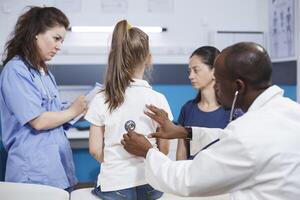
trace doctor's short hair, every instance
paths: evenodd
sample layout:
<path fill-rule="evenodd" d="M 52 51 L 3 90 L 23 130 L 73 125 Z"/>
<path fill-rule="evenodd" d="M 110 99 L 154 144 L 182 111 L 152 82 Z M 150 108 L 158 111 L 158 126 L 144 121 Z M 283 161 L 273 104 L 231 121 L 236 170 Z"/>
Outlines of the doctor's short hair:
<path fill-rule="evenodd" d="M 37 68 L 39 66 L 43 68 L 47 71 L 47 68 L 45 63 L 42 59 L 40 55 L 36 40 L 36 35 L 46 32 L 48 30 L 57 26 L 62 26 L 66 29 L 70 28 L 69 27 L 69 21 L 65 14 L 60 10 L 54 7 L 29 7 L 29 10 L 23 14 L 18 18 L 17 22 L 13 31 L 11 34 L 10 39 L 6 44 L 4 53 L 3 66 L 11 59 L 15 56 L 18 55 L 31 62 L 32 66 Z"/>
<path fill-rule="evenodd" d="M 271 60 L 267 52 L 261 45 L 251 42 L 241 42 L 236 44 L 235 44 L 226 48 L 220 53 L 224 55 L 224 63 L 232 79 L 233 80 L 238 78 L 241 79 L 256 89 L 265 89 L 270 86 L 272 82 L 271 78 L 272 74 L 272 65 Z"/>
<path fill-rule="evenodd" d="M 135 69 L 139 67 L 144 64 L 147 58 L 150 54 L 149 43 L 149 38 L 147 34 L 140 29 L 136 27 L 132 27 L 126 20 L 120 20 L 116 25 L 113 32 L 110 53 L 109 51 L 108 64 L 105 79 L 105 96 L 106 100 L 105 103 L 108 103 L 108 107 L 110 111 L 112 111 L 121 105 L 124 101 L 124 96 L 126 88 L 128 87 L 133 80 L 133 76 L 137 69 Z"/>

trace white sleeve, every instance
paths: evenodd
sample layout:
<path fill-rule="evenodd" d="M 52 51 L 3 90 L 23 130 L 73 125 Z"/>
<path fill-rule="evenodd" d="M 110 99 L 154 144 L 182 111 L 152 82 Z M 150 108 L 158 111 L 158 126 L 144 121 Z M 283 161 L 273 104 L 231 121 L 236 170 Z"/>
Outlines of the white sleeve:
<path fill-rule="evenodd" d="M 160 152 L 154 149 L 149 150 L 146 159 L 146 179 L 154 188 L 165 192 L 183 196 L 202 196 L 217 195 L 229 192 L 233 190 L 245 188 L 253 184 L 253 179 L 250 178 L 254 173 L 254 162 L 244 146 L 236 137 L 228 136 L 217 143 L 210 148 L 200 152 L 193 160 L 177 161 L 172 161 L 166 156 Z"/>
<path fill-rule="evenodd" d="M 173 115 L 171 111 L 171 109 L 167 100 L 164 95 L 162 95 L 163 99 L 162 97 L 162 107 L 161 108 L 168 113 L 168 117 L 171 122 L 173 119 Z"/>
<path fill-rule="evenodd" d="M 225 137 L 228 135 L 226 131 L 223 130 L 225 129 L 215 128 L 208 128 L 196 127 L 192 127 L 192 138 L 191 142 L 200 149 L 202 149 L 209 144 L 214 141 Z"/>
<path fill-rule="evenodd" d="M 103 126 L 104 124 L 105 117 L 105 113 L 104 96 L 100 93 L 93 98 L 93 99 L 90 104 L 87 112 L 84 118 L 89 122 L 94 125 L 99 126 Z"/>

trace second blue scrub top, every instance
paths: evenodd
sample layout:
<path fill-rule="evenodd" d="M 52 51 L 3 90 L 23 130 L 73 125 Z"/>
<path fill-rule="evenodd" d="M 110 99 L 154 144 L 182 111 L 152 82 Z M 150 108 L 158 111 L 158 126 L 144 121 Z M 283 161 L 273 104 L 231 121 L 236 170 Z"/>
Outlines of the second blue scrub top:
<path fill-rule="evenodd" d="M 181 111 L 178 120 L 178 124 L 185 126 L 205 127 L 210 128 L 224 128 L 228 125 L 230 116 L 230 110 L 225 110 L 221 107 L 213 111 L 209 112 L 205 112 L 199 109 L 196 99 L 192 99 L 194 100 L 190 100 L 186 103 L 184 105 L 181 109 Z M 242 115 L 244 113 L 240 110 L 235 108 L 233 117 L 234 119 Z M 195 156 L 194 155 L 190 155 L 190 145 L 188 142 L 187 158 L 191 159 Z M 208 145 L 204 148 L 206 148 L 212 144 L 220 140 L 217 140 Z"/>
<path fill-rule="evenodd" d="M 191 100 L 190 100 L 184 104 L 181 110 L 178 120 L 178 124 L 185 126 L 205 127 L 210 128 L 224 128 L 228 125 L 229 121 L 230 114 L 230 110 L 225 110 L 221 107 L 213 111 L 209 112 L 207 112 L 200 110 L 195 99 Z M 234 119 L 242 115 L 244 113 L 240 110 L 235 108 L 234 113 Z"/>
<path fill-rule="evenodd" d="M 62 106 L 54 78 L 51 73 L 42 75 L 40 72 L 30 67 L 29 63 L 17 56 L 16 56 L 5 65 L 0 77 L 0 97 L 2 132 L 2 138 L 5 149 L 8 153 L 5 180 L 11 182 L 19 182 L 43 184 L 58 187 L 64 189 L 72 186 L 77 183 L 71 148 L 62 125 L 49 130 L 39 131 L 32 128 L 28 122 L 45 112 L 50 111 L 60 111 Z"/>

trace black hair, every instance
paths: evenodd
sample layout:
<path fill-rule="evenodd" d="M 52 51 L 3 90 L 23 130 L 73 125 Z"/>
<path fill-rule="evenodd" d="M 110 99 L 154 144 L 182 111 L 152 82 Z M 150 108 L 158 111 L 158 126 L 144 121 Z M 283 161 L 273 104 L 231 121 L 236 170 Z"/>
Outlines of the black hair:
<path fill-rule="evenodd" d="M 224 60 L 225 67 L 229 70 L 229 75 L 232 80 L 237 79 L 241 79 L 246 82 L 255 89 L 265 89 L 271 85 L 272 66 L 270 58 L 266 50 L 261 46 L 255 43 L 251 42 L 241 42 L 224 49 L 225 53 Z"/>

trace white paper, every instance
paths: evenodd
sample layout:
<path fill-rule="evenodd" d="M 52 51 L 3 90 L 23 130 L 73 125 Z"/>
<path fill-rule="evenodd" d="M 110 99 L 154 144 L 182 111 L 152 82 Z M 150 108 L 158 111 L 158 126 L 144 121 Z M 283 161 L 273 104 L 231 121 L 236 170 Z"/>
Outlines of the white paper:
<path fill-rule="evenodd" d="M 270 45 L 271 55 L 272 59 L 276 59 L 289 58 L 293 60 L 295 56 L 295 49 L 296 49 L 295 45 L 296 35 L 295 28 L 296 13 L 295 9 L 296 5 L 296 0 L 269 0 L 270 4 L 269 14 L 270 34 Z"/>
<path fill-rule="evenodd" d="M 96 82 L 94 88 L 87 93 L 85 97 L 86 100 L 88 105 L 88 107 L 90 103 L 96 94 L 99 93 L 102 88 L 102 84 Z M 77 121 L 83 117 L 84 113 L 83 113 L 79 115 L 70 121 L 68 123 L 72 125 L 76 123 Z"/>

